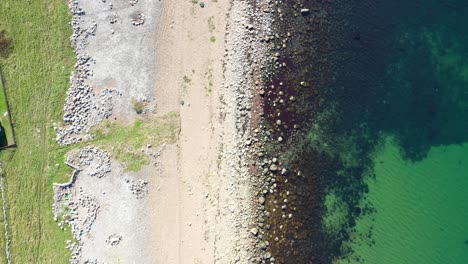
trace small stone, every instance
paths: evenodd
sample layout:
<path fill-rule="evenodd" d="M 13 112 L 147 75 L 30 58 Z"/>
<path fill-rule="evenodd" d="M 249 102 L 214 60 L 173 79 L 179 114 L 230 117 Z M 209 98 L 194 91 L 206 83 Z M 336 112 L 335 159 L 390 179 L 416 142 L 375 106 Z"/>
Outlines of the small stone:
<path fill-rule="evenodd" d="M 262 195 L 261 198 L 260 196 L 258 200 L 261 205 L 263 205 L 265 203 L 265 199 Z"/>
<path fill-rule="evenodd" d="M 270 168 L 269 166 L 270 171 L 274 172 L 278 170 L 278 168 L 276 164 L 271 164 Z"/>
<path fill-rule="evenodd" d="M 253 228 L 249 231 L 255 236 L 259 235 L 258 234 L 258 229 L 257 228 Z"/>
<path fill-rule="evenodd" d="M 305 16 L 305 15 L 309 15 L 310 13 L 310 9 L 303 8 L 305 9 L 301 9 L 301 14 Z"/>

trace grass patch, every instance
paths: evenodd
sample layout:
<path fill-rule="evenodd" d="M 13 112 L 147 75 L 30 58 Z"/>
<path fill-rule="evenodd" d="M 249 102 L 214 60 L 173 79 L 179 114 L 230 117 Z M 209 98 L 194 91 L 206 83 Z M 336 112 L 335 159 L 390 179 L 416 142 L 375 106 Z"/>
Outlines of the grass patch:
<path fill-rule="evenodd" d="M 143 112 L 144 108 L 144 103 L 136 99 L 132 98 L 132 106 L 135 111 L 137 114 L 141 114 Z"/>
<path fill-rule="evenodd" d="M 212 92 L 213 88 L 213 68 L 209 68 L 207 72 L 206 71 L 205 76 L 207 80 L 207 85 L 205 86 L 205 90 L 209 95 Z"/>
<path fill-rule="evenodd" d="M 210 40 L 212 43 L 216 42 L 216 38 L 213 36 L 211 36 Z"/>
<path fill-rule="evenodd" d="M 174 143 L 177 139 L 180 128 L 180 122 L 178 114 L 174 113 L 170 113 L 165 116 L 153 119 L 145 120 L 138 119 L 133 124 L 128 126 L 106 121 L 101 124 L 93 130 L 94 139 L 88 142 L 112 153 L 113 157 L 122 162 L 128 171 L 136 171 L 140 170 L 142 166 L 149 163 L 149 156 L 140 150 L 150 144 L 154 149 L 165 143 Z"/>
<path fill-rule="evenodd" d="M 4 58 L 7 58 L 10 53 L 12 49 L 12 41 L 7 35 L 5 30 L 0 29 L 0 56 Z"/>
<path fill-rule="evenodd" d="M 185 84 L 189 84 L 189 86 L 192 82 L 192 81 L 188 76 L 184 75 L 183 78 Z"/>
<path fill-rule="evenodd" d="M 71 253 L 65 249 L 65 240 L 72 239 L 70 230 L 62 232 L 53 220 L 53 214 L 51 208 L 53 201 L 52 182 L 57 181 L 65 182 L 69 179 L 69 169 L 61 163 L 65 149 L 58 146 L 50 130 L 53 120 L 61 120 L 63 115 L 63 105 L 69 84 L 69 78 L 75 59 L 69 40 L 72 32 L 69 24 L 71 17 L 68 12 L 67 1 L 60 0 L 38 1 L 14 0 L 0 0 L 0 27 L 7 32 L 11 42 L 8 56 L 0 56 L 12 117 L 15 123 L 15 129 L 17 148 L 2 150 L 0 156 L 4 166 L 11 238 L 12 263 L 67 263 Z M 0 237 L 0 263 L 6 263 L 4 253 L 4 236 L 2 231 Z M 61 164 L 57 169 L 54 164 Z"/>
<path fill-rule="evenodd" d="M 213 32 L 215 29 L 215 24 L 213 20 L 214 20 L 214 16 L 210 16 L 208 19 L 208 24 L 209 32 L 212 33 L 213 33 Z"/>

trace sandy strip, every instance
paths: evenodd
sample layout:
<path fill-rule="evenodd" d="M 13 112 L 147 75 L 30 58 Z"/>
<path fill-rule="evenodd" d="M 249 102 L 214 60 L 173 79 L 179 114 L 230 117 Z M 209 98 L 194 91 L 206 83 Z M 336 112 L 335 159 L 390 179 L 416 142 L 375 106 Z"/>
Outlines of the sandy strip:
<path fill-rule="evenodd" d="M 232 8 L 226 1 L 208 2 L 204 8 L 189 2 L 167 1 L 163 4 L 163 16 L 160 26 L 158 41 L 158 74 L 155 97 L 159 98 L 158 109 L 161 113 L 172 111 L 180 111 L 181 121 L 180 141 L 175 148 L 167 148 L 161 157 L 163 172 L 160 182 L 161 188 L 153 198 L 155 208 L 154 221 L 154 235 L 156 242 L 155 263 L 247 263 L 251 242 L 249 236 L 249 224 L 251 192 L 248 182 L 247 166 L 240 152 L 244 136 L 240 124 L 247 123 L 248 116 L 241 113 L 250 102 L 247 75 L 248 65 L 241 45 L 245 31 L 242 25 L 247 19 L 247 4 L 242 1 L 234 1 Z M 225 35 L 228 27 L 234 28 L 231 35 Z M 239 89 L 243 91 L 240 98 Z M 223 65 L 226 60 L 230 64 Z M 231 17 L 227 17 L 228 10 Z M 236 51 L 224 52 L 232 49 Z"/>

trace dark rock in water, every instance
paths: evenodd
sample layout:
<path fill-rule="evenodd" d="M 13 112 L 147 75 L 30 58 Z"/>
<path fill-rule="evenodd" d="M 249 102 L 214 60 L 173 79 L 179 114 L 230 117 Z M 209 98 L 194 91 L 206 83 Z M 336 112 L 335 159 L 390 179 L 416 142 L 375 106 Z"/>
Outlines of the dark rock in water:
<path fill-rule="evenodd" d="M 355 209 L 354 210 L 356 215 L 360 215 L 362 211 L 360 207 L 355 207 Z"/>

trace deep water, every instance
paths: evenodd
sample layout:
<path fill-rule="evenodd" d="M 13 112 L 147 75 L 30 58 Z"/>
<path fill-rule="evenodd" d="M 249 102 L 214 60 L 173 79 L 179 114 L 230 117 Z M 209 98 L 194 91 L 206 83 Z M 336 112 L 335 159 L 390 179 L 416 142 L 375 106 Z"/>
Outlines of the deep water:
<path fill-rule="evenodd" d="M 298 236 L 297 231 L 289 233 L 289 239 L 295 242 L 272 248 L 284 256 L 279 260 L 285 263 L 435 263 L 468 263 L 468 124 L 468 2 L 457 0 L 439 1 L 431 0 L 405 1 L 401 0 L 343 1 L 287 1 L 289 13 L 304 7 L 311 9 L 311 14 L 295 17 L 277 25 L 281 32 L 294 31 L 293 43 L 281 60 L 287 63 L 287 67 L 277 70 L 276 83 L 281 80 L 295 96 L 303 99 L 298 111 L 307 133 L 294 139 L 296 144 L 290 146 L 288 163 L 306 176 L 291 181 L 292 188 L 298 195 L 295 204 L 301 213 L 295 218 L 305 235 Z M 306 87 L 300 87 L 299 81 L 306 81 Z M 294 114 L 288 118 L 298 119 Z"/>

